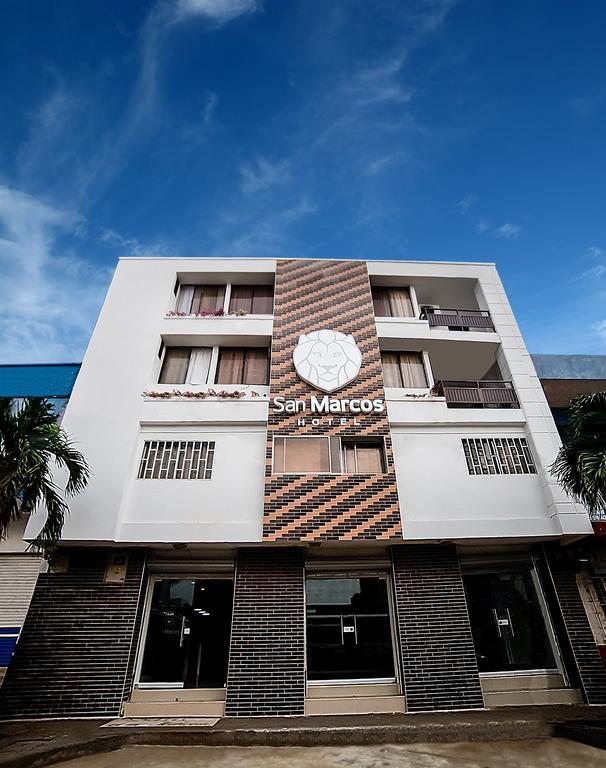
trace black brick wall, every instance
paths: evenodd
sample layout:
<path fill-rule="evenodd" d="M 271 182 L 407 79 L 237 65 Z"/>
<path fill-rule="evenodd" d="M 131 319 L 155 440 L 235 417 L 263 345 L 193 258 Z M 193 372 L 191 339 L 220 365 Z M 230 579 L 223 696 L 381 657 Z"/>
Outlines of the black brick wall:
<path fill-rule="evenodd" d="M 142 605 L 142 583 L 146 557 L 144 549 L 130 550 L 125 584 L 104 584 L 103 580 L 108 558 L 108 549 L 81 548 L 61 551 L 69 556 L 69 567 L 66 573 L 49 573 L 40 575 L 15 653 L 0 691 L 0 717 L 87 716 L 118 716 L 125 692 L 130 685 Z"/>
<path fill-rule="evenodd" d="M 225 711 L 226 716 L 298 715 L 304 714 L 305 670 L 304 562 L 302 551 L 297 548 L 267 548 L 241 549 L 238 554 L 235 582 L 234 601 Z"/>
<path fill-rule="evenodd" d="M 576 581 L 576 565 L 575 558 L 570 557 L 567 550 L 546 545 L 544 550 L 546 557 L 547 575 L 543 569 L 542 577 L 550 579 L 561 614 L 562 621 L 567 637 L 567 645 L 575 665 L 581 687 L 588 704 L 606 704 L 606 671 L 593 635 Z"/>
<path fill-rule="evenodd" d="M 458 555 L 453 545 L 409 545 L 391 547 L 402 669 L 407 712 L 457 709 L 480 708 L 484 706 Z"/>

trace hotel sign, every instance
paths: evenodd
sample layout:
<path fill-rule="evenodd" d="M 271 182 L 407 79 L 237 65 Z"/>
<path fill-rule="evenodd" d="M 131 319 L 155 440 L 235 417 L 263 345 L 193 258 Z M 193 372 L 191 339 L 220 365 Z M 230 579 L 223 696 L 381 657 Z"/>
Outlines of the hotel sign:
<path fill-rule="evenodd" d="M 287 399 L 283 397 L 274 397 L 272 403 L 275 413 L 295 414 L 299 413 L 326 414 L 358 414 L 381 413 L 386 409 L 382 399 L 328 397 L 357 378 L 362 362 L 362 354 L 353 336 L 328 329 L 323 329 L 300 336 L 297 344 L 293 351 L 293 362 L 298 376 L 316 389 L 327 394 L 321 397 L 311 395 L 309 404 L 304 399 Z M 314 417 L 311 424 L 319 424 L 320 420 Z M 347 423 L 347 419 L 343 417 L 338 420 L 342 424 Z M 300 420 L 302 426 L 304 421 Z"/>

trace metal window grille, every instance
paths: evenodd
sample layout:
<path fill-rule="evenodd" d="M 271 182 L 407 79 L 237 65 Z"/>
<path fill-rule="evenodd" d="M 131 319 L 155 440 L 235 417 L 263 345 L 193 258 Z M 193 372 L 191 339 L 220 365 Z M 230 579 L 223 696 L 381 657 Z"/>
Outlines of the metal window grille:
<path fill-rule="evenodd" d="M 211 479 L 214 456 L 215 442 L 185 441 L 145 441 L 139 468 L 138 479 Z"/>
<path fill-rule="evenodd" d="M 475 438 L 473 439 L 462 439 L 463 448 L 470 475 L 506 474 L 536 474 L 536 468 L 533 458 L 525 438 Z"/>

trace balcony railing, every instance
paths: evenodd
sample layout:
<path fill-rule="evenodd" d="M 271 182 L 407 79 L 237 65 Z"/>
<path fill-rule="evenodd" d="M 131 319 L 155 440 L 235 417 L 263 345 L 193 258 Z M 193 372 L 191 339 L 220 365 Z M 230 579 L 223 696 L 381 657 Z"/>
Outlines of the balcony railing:
<path fill-rule="evenodd" d="M 489 312 L 481 310 L 470 310 L 456 309 L 436 308 L 423 306 L 420 315 L 420 319 L 426 319 L 431 327 L 447 327 L 453 330 L 461 330 L 468 331 L 473 330 L 490 331 L 494 332 L 494 326 Z"/>
<path fill-rule="evenodd" d="M 434 394 L 444 397 L 449 408 L 518 408 L 519 404 L 513 384 L 509 381 L 443 381 L 437 381 L 432 390 Z"/>

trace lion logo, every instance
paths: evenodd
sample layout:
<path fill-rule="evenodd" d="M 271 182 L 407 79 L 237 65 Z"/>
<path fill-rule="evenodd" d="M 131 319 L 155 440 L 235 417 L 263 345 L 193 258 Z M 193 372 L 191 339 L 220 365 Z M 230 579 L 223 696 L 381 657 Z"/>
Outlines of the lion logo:
<path fill-rule="evenodd" d="M 300 336 L 296 347 L 293 352 L 293 360 L 295 368 L 299 377 L 320 391 L 331 393 L 343 387 L 357 377 L 362 361 L 362 356 L 353 336 L 328 329 L 323 329 Z"/>

